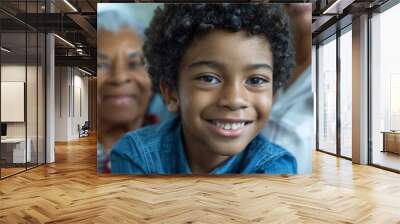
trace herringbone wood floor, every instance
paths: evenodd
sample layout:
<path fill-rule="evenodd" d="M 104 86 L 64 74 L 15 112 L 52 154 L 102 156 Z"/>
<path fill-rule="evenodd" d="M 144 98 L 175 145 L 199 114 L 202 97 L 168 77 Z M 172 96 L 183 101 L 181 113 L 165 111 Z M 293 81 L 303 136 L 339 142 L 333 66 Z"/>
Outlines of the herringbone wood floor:
<path fill-rule="evenodd" d="M 374 223 L 400 223 L 400 175 L 368 166 L 351 165 L 351 162 L 318 152 L 314 154 L 314 173 L 309 176 L 300 175 L 287 177 L 283 176 L 236 176 L 214 177 L 171 177 L 97 176 L 95 165 L 96 158 L 95 139 L 91 137 L 67 144 L 58 144 L 56 148 L 56 163 L 40 167 L 7 179 L 0 181 L 0 223 L 172 223 Z"/>

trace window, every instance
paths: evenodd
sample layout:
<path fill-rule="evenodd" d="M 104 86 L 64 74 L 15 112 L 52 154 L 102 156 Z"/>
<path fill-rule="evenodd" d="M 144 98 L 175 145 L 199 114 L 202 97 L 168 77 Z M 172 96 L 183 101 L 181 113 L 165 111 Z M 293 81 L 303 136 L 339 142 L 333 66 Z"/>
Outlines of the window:
<path fill-rule="evenodd" d="M 371 55 L 372 64 L 371 79 L 371 98 L 370 100 L 372 111 L 370 111 L 371 120 L 372 160 L 373 164 L 397 170 L 400 170 L 400 90 L 400 66 L 398 52 L 400 52 L 400 45 L 398 40 L 400 39 L 400 30 L 396 28 L 400 19 L 400 4 L 397 5 L 381 13 L 373 15 L 371 19 L 371 38 L 372 42 Z"/>
<path fill-rule="evenodd" d="M 340 39 L 340 145 L 340 154 L 345 157 L 352 158 L 352 33 L 351 26 L 349 26 L 343 30 Z"/>
<path fill-rule="evenodd" d="M 45 163 L 45 60 L 46 56 L 45 47 L 45 34 L 0 11 L 0 44 L 1 48 L 0 67 L 1 71 L 0 75 L 1 89 L 0 108 L 1 114 L 6 114 L 16 118 L 10 119 L 4 116 L 1 119 L 2 126 L 6 125 L 7 133 L 2 134 L 2 140 L 0 146 L 0 178 L 4 178 L 11 175 L 18 173 Z M 21 11 L 19 16 L 24 16 L 24 13 L 42 13 L 40 5 L 44 5 L 45 1 L 23 2 L 22 1 L 17 3 Z M 6 101 L 10 101 L 10 95 L 14 95 L 16 100 L 12 103 L 18 104 L 18 111 L 12 110 L 6 106 Z M 13 2 L 3 3 L 7 5 L 16 5 Z"/>
<path fill-rule="evenodd" d="M 318 94 L 318 113 L 319 117 L 318 126 L 318 149 L 328 152 L 336 154 L 336 75 L 336 36 L 331 36 L 326 42 L 319 46 L 318 51 Z"/>

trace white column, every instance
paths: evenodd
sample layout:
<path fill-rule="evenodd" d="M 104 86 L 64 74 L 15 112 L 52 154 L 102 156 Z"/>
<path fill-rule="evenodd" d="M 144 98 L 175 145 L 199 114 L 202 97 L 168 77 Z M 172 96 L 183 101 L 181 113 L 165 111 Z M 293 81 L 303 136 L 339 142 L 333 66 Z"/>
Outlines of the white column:
<path fill-rule="evenodd" d="M 50 33 L 46 35 L 46 117 L 46 163 L 51 163 L 55 162 L 55 146 L 54 142 L 55 130 L 55 47 L 54 34 Z M 47 1 L 46 5 L 47 9 L 46 12 L 54 12 L 54 6 L 51 1 Z"/>
<path fill-rule="evenodd" d="M 47 106 L 46 110 L 47 114 L 46 120 L 47 122 L 46 131 L 47 129 L 46 135 L 47 133 L 46 140 L 47 145 L 46 152 L 46 163 L 51 163 L 55 161 L 55 147 L 54 143 L 55 129 L 55 57 L 54 50 L 55 46 L 54 39 L 54 34 L 47 34 L 46 39 L 47 50 L 46 55 L 47 65 L 46 69 L 47 69 L 46 79 L 47 91 L 46 93 L 47 97 Z"/>
<path fill-rule="evenodd" d="M 353 70 L 352 91 L 353 96 L 352 105 L 352 162 L 360 164 L 368 164 L 368 72 L 368 63 L 367 59 L 368 55 L 368 15 L 361 15 L 360 17 L 353 19 L 352 30 L 352 43 L 353 49 L 352 60 L 353 64 L 352 69 Z"/>

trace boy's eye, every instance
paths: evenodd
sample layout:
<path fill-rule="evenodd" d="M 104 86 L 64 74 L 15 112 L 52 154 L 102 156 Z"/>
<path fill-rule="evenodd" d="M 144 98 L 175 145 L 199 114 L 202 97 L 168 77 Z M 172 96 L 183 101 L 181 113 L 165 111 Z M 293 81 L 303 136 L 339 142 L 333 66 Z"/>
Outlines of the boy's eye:
<path fill-rule="evenodd" d="M 246 80 L 246 84 L 259 86 L 270 82 L 269 79 L 263 77 L 255 76 L 257 77 L 252 77 Z"/>
<path fill-rule="evenodd" d="M 209 83 L 210 84 L 216 84 L 221 82 L 217 77 L 210 75 L 203 75 L 201 76 L 196 78 L 196 80 L 198 80 Z"/>

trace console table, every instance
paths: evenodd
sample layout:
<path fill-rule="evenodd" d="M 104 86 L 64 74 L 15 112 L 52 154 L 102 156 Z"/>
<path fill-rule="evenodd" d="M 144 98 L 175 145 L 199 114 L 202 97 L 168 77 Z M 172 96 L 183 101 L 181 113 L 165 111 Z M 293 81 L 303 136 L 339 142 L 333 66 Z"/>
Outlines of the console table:
<path fill-rule="evenodd" d="M 383 151 L 381 152 L 390 152 L 400 154 L 400 131 L 384 131 L 380 133 L 383 133 Z"/>

